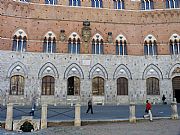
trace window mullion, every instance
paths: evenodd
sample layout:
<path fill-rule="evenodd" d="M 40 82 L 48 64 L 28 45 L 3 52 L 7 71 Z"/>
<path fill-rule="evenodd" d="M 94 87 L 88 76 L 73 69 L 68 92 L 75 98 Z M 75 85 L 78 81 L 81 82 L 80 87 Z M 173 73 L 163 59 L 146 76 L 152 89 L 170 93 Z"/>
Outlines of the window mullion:
<path fill-rule="evenodd" d="M 178 41 L 177 43 L 178 55 L 179 53 L 180 49 L 179 51 L 180 47 L 179 48 L 180 43 Z"/>
<path fill-rule="evenodd" d="M 73 51 L 73 44 L 74 46 L 73 41 L 71 41 L 70 52 L 72 55 Z"/>
<path fill-rule="evenodd" d="M 77 53 L 77 39 L 75 43 L 76 47 L 76 55 Z"/>
<path fill-rule="evenodd" d="M 16 51 L 18 51 L 18 47 L 19 41 L 17 37 L 17 41 L 16 45 L 17 43 L 16 47 Z"/>
<path fill-rule="evenodd" d="M 51 42 L 51 53 L 53 53 L 53 39 Z"/>
<path fill-rule="evenodd" d="M 147 43 L 148 54 L 149 56 L 149 43 Z"/>
<path fill-rule="evenodd" d="M 120 7 L 121 5 L 120 9 L 122 9 L 122 1 L 120 0 L 119 3 L 120 1 Z"/>
<path fill-rule="evenodd" d="M 99 48 L 99 54 L 101 54 L 101 42 L 100 41 L 98 46 Z"/>
<path fill-rule="evenodd" d="M 170 0 L 168 0 L 169 6 L 169 8 L 171 8 L 171 4 Z"/>
<path fill-rule="evenodd" d="M 173 5 L 175 9 L 175 0 L 173 0 Z"/>
<path fill-rule="evenodd" d="M 146 10 L 146 0 L 144 0 L 144 6 L 145 8 L 144 9 Z"/>
<path fill-rule="evenodd" d="M 96 53 L 96 44 L 97 44 L 95 40 L 95 55 Z"/>
<path fill-rule="evenodd" d="M 173 55 L 175 55 L 175 53 L 174 42 L 172 43 L 173 47 Z"/>
<path fill-rule="evenodd" d="M 152 49 L 153 57 L 155 54 L 155 47 L 152 41 Z"/>

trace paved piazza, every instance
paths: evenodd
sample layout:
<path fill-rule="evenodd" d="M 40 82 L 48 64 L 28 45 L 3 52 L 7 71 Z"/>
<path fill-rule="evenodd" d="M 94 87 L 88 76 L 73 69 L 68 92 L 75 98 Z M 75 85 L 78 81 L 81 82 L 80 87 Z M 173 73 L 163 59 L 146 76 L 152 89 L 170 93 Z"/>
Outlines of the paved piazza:
<path fill-rule="evenodd" d="M 156 120 L 152 122 L 146 121 L 142 121 L 138 122 L 135 124 L 131 124 L 126 122 L 114 123 L 96 124 L 90 125 L 86 125 L 79 127 L 70 126 L 52 127 L 42 130 L 32 133 L 26 133 L 28 135 L 30 134 L 35 135 L 80 135 L 180 135 L 180 120 L 172 120 L 165 119 L 161 120 Z M 0 132 L 0 134 L 7 135 L 26 134 L 24 133 L 6 132 L 5 131 L 1 129 Z"/>

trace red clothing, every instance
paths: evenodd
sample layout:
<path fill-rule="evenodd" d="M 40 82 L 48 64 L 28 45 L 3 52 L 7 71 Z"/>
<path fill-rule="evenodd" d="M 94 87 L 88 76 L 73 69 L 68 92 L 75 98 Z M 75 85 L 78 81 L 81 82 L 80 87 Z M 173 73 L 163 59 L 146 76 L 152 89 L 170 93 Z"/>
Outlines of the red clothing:
<path fill-rule="evenodd" d="M 149 110 L 151 110 L 151 104 L 149 103 L 146 104 L 146 109 Z"/>

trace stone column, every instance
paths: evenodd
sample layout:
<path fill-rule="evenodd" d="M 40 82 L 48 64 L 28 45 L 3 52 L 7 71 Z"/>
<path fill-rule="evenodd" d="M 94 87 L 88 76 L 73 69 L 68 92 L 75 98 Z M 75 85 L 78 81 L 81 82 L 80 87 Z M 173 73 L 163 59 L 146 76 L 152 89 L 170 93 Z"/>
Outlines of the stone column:
<path fill-rule="evenodd" d="M 41 113 L 41 129 L 47 128 L 47 104 L 43 104 L 42 106 Z"/>
<path fill-rule="evenodd" d="M 173 119 L 178 119 L 177 105 L 176 99 L 175 97 L 171 104 L 171 108 L 172 112 L 171 117 Z"/>
<path fill-rule="evenodd" d="M 5 129 L 8 130 L 12 130 L 13 128 L 13 105 L 14 104 L 11 103 L 7 104 L 7 111 L 6 116 Z"/>
<path fill-rule="evenodd" d="M 134 123 L 136 122 L 135 111 L 135 103 L 134 102 L 130 102 L 129 109 L 129 122 Z"/>
<path fill-rule="evenodd" d="M 80 119 L 81 112 L 80 107 L 81 105 L 79 103 L 75 105 L 75 115 L 74 126 L 81 126 L 81 117 Z"/>

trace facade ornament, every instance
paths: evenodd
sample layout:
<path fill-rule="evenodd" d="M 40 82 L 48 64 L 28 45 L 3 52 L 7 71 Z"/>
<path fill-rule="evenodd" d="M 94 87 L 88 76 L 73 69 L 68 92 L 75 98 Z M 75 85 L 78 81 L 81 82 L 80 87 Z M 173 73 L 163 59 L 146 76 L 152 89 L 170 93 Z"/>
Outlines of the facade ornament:
<path fill-rule="evenodd" d="M 84 42 L 88 42 L 89 41 L 91 37 L 91 33 L 90 22 L 88 21 L 84 21 L 83 24 L 82 33 L 82 37 L 84 41 Z"/>
<path fill-rule="evenodd" d="M 112 32 L 108 32 L 108 40 L 107 38 L 108 42 L 108 43 L 112 43 L 113 42 L 112 37 Z"/>
<path fill-rule="evenodd" d="M 173 72 L 173 74 L 180 73 L 180 67 L 177 67 Z"/>
<path fill-rule="evenodd" d="M 60 30 L 60 40 L 61 42 L 65 41 L 66 37 L 65 32 L 65 30 Z"/>

